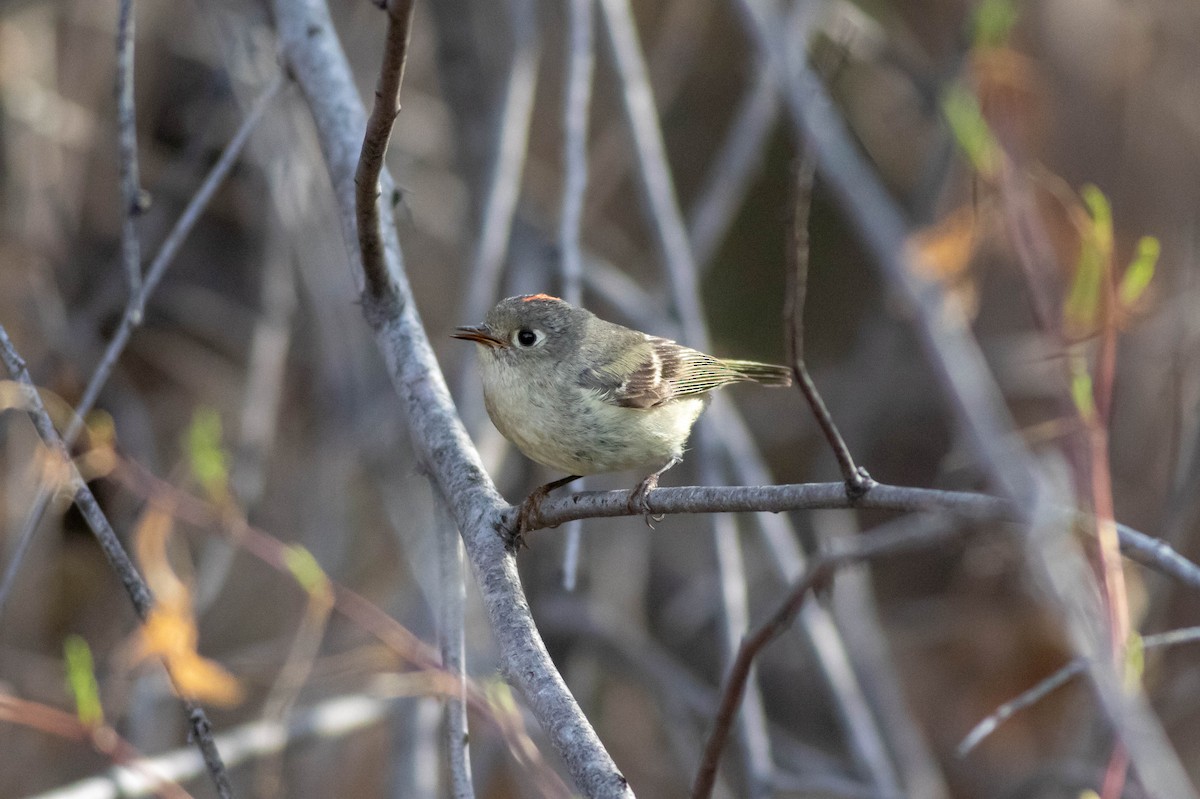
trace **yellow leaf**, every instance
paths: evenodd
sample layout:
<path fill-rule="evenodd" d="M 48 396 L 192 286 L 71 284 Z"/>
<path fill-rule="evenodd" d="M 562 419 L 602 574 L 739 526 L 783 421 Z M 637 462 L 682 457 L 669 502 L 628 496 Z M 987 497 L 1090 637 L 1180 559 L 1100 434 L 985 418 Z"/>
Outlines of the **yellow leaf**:
<path fill-rule="evenodd" d="M 218 664 L 203 657 L 197 651 L 199 634 L 192 611 L 190 590 L 172 569 L 166 552 L 175 521 L 167 507 L 150 502 L 135 533 L 136 553 L 147 582 L 156 599 L 155 605 L 141 629 L 135 655 L 137 661 L 156 657 L 162 660 L 178 693 L 188 698 L 226 706 L 240 702 L 243 694 L 239 682 Z"/>

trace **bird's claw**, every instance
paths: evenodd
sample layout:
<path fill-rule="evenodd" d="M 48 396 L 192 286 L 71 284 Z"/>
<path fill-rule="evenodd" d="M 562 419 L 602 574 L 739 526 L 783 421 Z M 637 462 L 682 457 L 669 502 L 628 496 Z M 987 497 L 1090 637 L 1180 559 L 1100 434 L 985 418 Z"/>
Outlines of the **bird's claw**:
<path fill-rule="evenodd" d="M 541 504 L 548 497 L 549 491 L 546 486 L 542 486 L 530 493 L 518 508 L 515 527 L 507 536 L 506 546 L 509 551 L 514 553 L 523 548 L 527 548 L 528 544 L 525 538 L 527 533 L 546 526 L 541 511 Z"/>
<path fill-rule="evenodd" d="M 631 513 L 642 515 L 648 527 L 654 529 L 653 522 L 660 522 L 665 518 L 665 514 L 654 514 L 649 506 L 649 494 L 658 487 L 658 474 L 652 474 L 646 478 L 631 492 L 628 507 Z"/>

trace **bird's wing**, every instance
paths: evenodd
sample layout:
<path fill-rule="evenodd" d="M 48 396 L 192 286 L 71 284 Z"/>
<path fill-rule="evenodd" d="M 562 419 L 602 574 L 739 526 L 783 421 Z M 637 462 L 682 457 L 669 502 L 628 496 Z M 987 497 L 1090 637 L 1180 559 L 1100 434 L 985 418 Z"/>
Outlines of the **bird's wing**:
<path fill-rule="evenodd" d="M 608 360 L 599 365 L 585 369 L 580 376 L 582 386 L 598 391 L 605 400 L 617 406 L 643 409 L 655 407 L 682 396 L 702 394 L 725 384 L 744 379 L 739 373 L 713 357 L 662 338 L 641 334 L 642 341 L 630 342 L 631 346 L 614 347 L 604 355 Z"/>

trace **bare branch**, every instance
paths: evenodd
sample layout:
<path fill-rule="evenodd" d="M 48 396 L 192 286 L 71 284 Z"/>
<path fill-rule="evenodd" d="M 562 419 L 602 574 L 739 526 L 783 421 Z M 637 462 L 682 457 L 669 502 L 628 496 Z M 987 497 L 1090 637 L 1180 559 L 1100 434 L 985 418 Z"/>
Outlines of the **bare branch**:
<path fill-rule="evenodd" d="M 133 68 L 134 64 L 135 12 L 133 0 L 120 0 L 116 44 L 117 75 L 116 82 L 119 164 L 122 216 L 122 257 L 130 292 L 130 307 L 139 318 L 143 307 L 139 301 L 142 281 L 140 243 L 136 221 L 143 211 L 145 202 L 140 184 L 138 160 Z"/>
<path fill-rule="evenodd" d="M 840 467 L 848 495 L 860 496 L 870 490 L 874 482 L 864 468 L 856 465 L 847 445 L 832 418 L 807 369 L 804 348 L 804 315 L 809 265 L 809 243 L 808 228 L 815 169 L 815 163 L 808 147 L 802 142 L 793 169 L 793 196 L 792 239 L 788 248 L 789 271 L 788 276 L 789 291 L 785 293 L 784 316 L 788 323 L 788 345 L 790 365 L 799 390 L 809 406 Z"/>
<path fill-rule="evenodd" d="M 796 484 L 728 487 L 724 485 L 657 488 L 647 499 L 650 512 L 660 514 L 739 512 L 779 512 L 821 509 L 873 509 L 903 512 L 947 512 L 968 520 L 1024 524 L 1024 516 L 1018 507 L 1003 498 L 982 494 L 876 484 L 868 494 L 856 499 L 847 498 L 844 483 L 808 483 Z M 1200 589 L 1200 568 L 1162 541 L 1123 525 L 1117 525 L 1122 553 L 1132 560 L 1161 573 L 1191 588 Z M 605 492 L 583 492 L 547 502 L 541 508 L 541 527 L 555 527 L 573 519 L 630 516 L 628 491 L 618 490 Z M 516 507 L 505 509 L 503 523 L 508 527 L 515 523 Z M 1062 509 L 1064 524 L 1075 511 Z"/>
<path fill-rule="evenodd" d="M 581 792 L 590 797 L 632 797 L 632 793 L 554 667 L 530 615 L 515 566 L 495 528 L 506 506 L 487 474 L 458 417 L 406 283 L 397 233 L 389 217 L 382 220 L 384 254 L 393 285 L 382 291 L 364 293 L 364 310 L 403 406 L 417 453 L 450 505 L 451 513 L 460 530 L 489 615 L 505 675 L 523 694 Z M 273 5 L 283 52 L 312 112 L 348 242 L 357 242 L 354 184 L 358 141 L 367 121 L 324 0 L 276 0 Z M 356 265 L 361 256 L 354 247 L 347 252 Z"/>
<path fill-rule="evenodd" d="M 1081 658 L 1076 658 L 1013 699 L 1004 703 L 988 716 L 979 722 L 956 747 L 956 754 L 960 757 L 965 757 L 1005 722 L 1018 712 L 1038 702 L 1060 687 L 1086 671 L 1086 661 Z M 1146 650 L 1172 646 L 1200 641 L 1200 627 L 1189 627 L 1157 634 L 1142 636 L 1141 647 Z"/>
<path fill-rule="evenodd" d="M 566 85 L 564 109 L 563 191 L 559 230 L 560 263 L 563 299 L 574 305 L 582 305 L 583 263 L 580 240 L 580 229 L 588 178 L 588 127 L 594 66 L 593 0 L 569 0 Z M 567 523 L 563 560 L 563 584 L 566 591 L 575 590 L 581 543 L 581 521 Z"/>
<path fill-rule="evenodd" d="M 962 530 L 951 528 L 929 528 L 921 529 L 901 528 L 877 536 L 860 539 L 847 551 L 819 556 L 811 562 L 804 576 L 795 583 L 784 600 L 768 620 L 743 641 L 725 682 L 711 734 L 691 792 L 692 799 L 705 799 L 711 795 L 717 768 L 740 704 L 755 659 L 764 647 L 789 628 L 812 591 L 827 582 L 839 568 L 849 564 L 931 547 L 960 537 L 964 534 Z"/>
<path fill-rule="evenodd" d="M 139 618 L 144 622 L 153 610 L 154 600 L 147 586 L 126 552 L 112 527 L 70 456 L 67 447 L 55 428 L 23 360 L 15 349 L 4 328 L 0 325 L 0 359 L 23 393 L 27 411 L 43 444 L 60 459 L 67 487 L 71 492 L 75 504 L 91 530 L 115 573 L 121 581 Z M 232 795 L 228 777 L 212 736 L 210 724 L 203 709 L 193 702 L 185 699 L 184 703 L 196 744 L 202 755 L 219 797 L 226 799 Z"/>
<path fill-rule="evenodd" d="M 457 696 L 446 698 L 444 735 L 449 765 L 451 796 L 455 799 L 473 799 L 475 795 L 471 769 L 466 696 L 467 688 L 465 653 L 465 609 L 466 591 L 462 541 L 448 512 L 446 500 L 435 492 L 435 523 L 433 533 L 436 537 L 440 575 L 438 632 L 442 667 L 454 678 Z"/>
<path fill-rule="evenodd" d="M 395 289 L 388 271 L 380 212 L 380 180 L 394 122 L 400 111 L 400 92 L 411 34 L 414 0 L 388 0 L 386 4 L 387 18 L 383 61 L 375 94 L 375 102 L 367 122 L 355 176 L 358 244 L 361 256 L 367 296 L 382 299 Z"/>

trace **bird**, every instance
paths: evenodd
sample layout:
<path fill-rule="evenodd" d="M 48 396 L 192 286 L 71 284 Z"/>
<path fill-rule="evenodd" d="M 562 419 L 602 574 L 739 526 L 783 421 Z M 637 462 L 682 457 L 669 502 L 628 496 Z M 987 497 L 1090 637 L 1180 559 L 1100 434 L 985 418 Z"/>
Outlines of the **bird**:
<path fill-rule="evenodd" d="M 527 531 L 541 525 L 540 505 L 551 491 L 587 475 L 633 470 L 647 473 L 630 494 L 629 509 L 650 519 L 648 496 L 664 473 L 681 461 L 691 429 L 711 398 L 711 392 L 728 384 L 749 381 L 771 386 L 790 386 L 793 372 L 789 367 L 743 360 L 721 359 L 664 338 L 612 323 L 552 295 L 540 293 L 510 297 L 497 302 L 480 325 L 457 327 L 452 337 L 479 344 L 478 362 L 486 410 L 495 427 L 527 457 L 566 476 L 536 488 L 521 505 L 512 542 L 519 547 Z"/>

